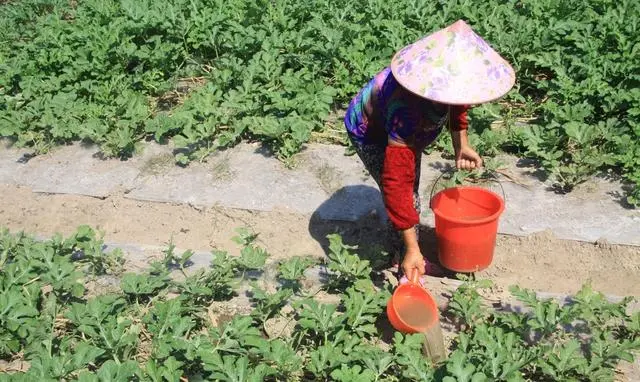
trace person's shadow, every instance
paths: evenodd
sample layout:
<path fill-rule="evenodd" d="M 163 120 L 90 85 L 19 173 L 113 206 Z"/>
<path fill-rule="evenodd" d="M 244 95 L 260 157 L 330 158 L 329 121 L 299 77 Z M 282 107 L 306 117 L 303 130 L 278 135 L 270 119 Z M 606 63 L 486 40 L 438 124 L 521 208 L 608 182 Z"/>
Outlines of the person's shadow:
<path fill-rule="evenodd" d="M 365 185 L 351 185 L 340 188 L 316 209 L 309 220 L 309 233 L 321 246 L 325 254 L 330 254 L 328 234 L 339 234 L 342 238 L 343 243 L 347 245 L 357 245 L 359 249 L 354 251 L 362 257 L 370 260 L 373 267 L 380 269 L 385 267 L 389 261 L 383 253 L 385 249 L 385 226 L 386 214 L 380 193 L 376 188 Z"/>
<path fill-rule="evenodd" d="M 390 245 L 388 239 L 387 217 L 380 191 L 376 188 L 365 185 L 354 185 L 341 188 L 315 210 L 310 219 L 308 228 L 311 235 L 322 247 L 326 255 L 330 254 L 328 235 L 335 233 L 341 235 L 344 245 L 357 245 L 358 249 L 353 251 L 363 259 L 369 260 L 373 270 L 372 281 L 381 287 L 384 283 L 384 277 L 380 271 L 390 270 L 392 257 Z M 437 251 L 435 234 L 434 230 L 421 225 L 419 242 L 422 253 L 432 262 L 437 262 Z M 386 313 L 381 313 L 375 324 L 379 331 L 383 341 L 392 344 L 395 331 L 388 320 Z"/>
<path fill-rule="evenodd" d="M 357 253 L 360 257 L 369 260 L 374 270 L 382 270 L 390 267 L 392 258 L 387 222 L 387 217 L 381 194 L 377 188 L 365 185 L 351 185 L 340 188 L 315 210 L 310 219 L 308 228 L 310 234 L 321 246 L 325 254 L 329 254 L 329 242 L 327 235 L 335 233 L 341 235 L 344 245 L 358 245 Z M 423 255 L 433 262 L 437 262 L 437 243 L 434 230 L 429 227 L 421 226 L 419 242 Z"/>

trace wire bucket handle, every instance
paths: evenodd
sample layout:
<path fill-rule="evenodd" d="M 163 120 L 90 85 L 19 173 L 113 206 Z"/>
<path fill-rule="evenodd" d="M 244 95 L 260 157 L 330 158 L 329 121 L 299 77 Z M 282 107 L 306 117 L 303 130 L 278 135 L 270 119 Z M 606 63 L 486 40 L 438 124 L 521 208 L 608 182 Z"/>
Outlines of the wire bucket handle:
<path fill-rule="evenodd" d="M 495 171 L 486 170 L 484 174 L 489 174 L 490 178 L 483 178 L 480 180 L 496 183 L 498 184 L 501 190 L 504 201 L 506 205 L 506 193 L 502 184 L 499 180 L 497 176 Z M 434 194 L 435 189 L 438 184 L 445 174 L 454 174 L 459 170 L 451 168 L 442 172 L 436 179 L 431 189 L 429 201 L 429 207 L 432 208 L 432 201 Z"/>

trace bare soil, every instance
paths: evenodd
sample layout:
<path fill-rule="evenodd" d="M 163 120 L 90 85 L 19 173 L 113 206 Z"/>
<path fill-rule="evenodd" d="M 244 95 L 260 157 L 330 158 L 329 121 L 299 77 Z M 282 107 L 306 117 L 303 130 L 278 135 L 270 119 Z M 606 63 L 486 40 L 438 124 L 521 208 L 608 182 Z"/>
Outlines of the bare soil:
<path fill-rule="evenodd" d="M 0 184 L 0 226 L 15 231 L 23 231 L 47 237 L 55 233 L 70 234 L 82 223 L 104 230 L 106 242 L 163 246 L 171 239 L 180 248 L 197 250 L 224 249 L 234 253 L 238 246 L 231 240 L 237 227 L 249 227 L 259 234 L 259 241 L 276 259 L 304 255 L 323 257 L 327 246 L 326 234 L 341 233 L 346 243 L 359 245 L 361 254 L 371 259 L 381 268 L 390 260 L 381 256 L 382 228 L 374 215 L 357 222 L 332 222 L 322 221 L 313 216 L 280 212 L 261 212 L 221 208 L 198 208 L 190 206 L 134 201 L 122 194 L 102 199 L 70 195 L 53 195 L 33 193 L 29 188 Z M 493 263 L 488 269 L 475 275 L 481 278 L 491 278 L 501 290 L 515 284 L 541 291 L 559 293 L 576 293 L 585 282 L 591 282 L 594 288 L 607 294 L 622 296 L 640 296 L 640 248 L 604 244 L 558 240 L 550 231 L 527 237 L 498 236 Z M 435 240 L 432 230 L 426 227 L 421 237 L 423 253 L 431 259 L 436 259 Z"/>

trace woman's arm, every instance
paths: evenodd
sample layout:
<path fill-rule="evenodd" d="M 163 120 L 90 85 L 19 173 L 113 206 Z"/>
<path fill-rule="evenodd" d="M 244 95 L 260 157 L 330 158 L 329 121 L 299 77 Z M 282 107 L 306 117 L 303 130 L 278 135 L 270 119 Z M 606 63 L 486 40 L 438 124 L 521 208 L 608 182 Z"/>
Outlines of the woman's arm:
<path fill-rule="evenodd" d="M 450 128 L 453 146 L 456 158 L 456 167 L 460 169 L 464 169 L 468 170 L 482 167 L 483 162 L 481 158 L 471 146 L 469 146 L 467 132 L 468 126 L 467 113 L 468 107 L 464 106 L 451 106 L 450 113 Z"/>
<path fill-rule="evenodd" d="M 414 149 L 406 144 L 390 138 L 385 153 L 385 159 L 383 167 L 382 178 L 383 197 L 388 215 L 395 229 L 401 233 L 405 246 L 405 252 L 402 267 L 405 274 L 409 277 L 416 271 L 421 275 L 425 273 L 424 260 L 419 247 L 414 227 L 419 223 L 419 215 L 415 208 L 413 190 L 415 179 L 415 156 Z"/>
<path fill-rule="evenodd" d="M 416 175 L 415 172 L 415 153 L 413 148 L 405 144 L 389 138 L 388 144 L 385 150 L 385 156 L 383 166 L 381 179 L 383 196 L 387 212 L 394 227 L 397 231 L 402 231 L 415 226 L 419 221 L 419 217 L 417 212 L 414 207 L 414 202 L 413 189 Z"/>

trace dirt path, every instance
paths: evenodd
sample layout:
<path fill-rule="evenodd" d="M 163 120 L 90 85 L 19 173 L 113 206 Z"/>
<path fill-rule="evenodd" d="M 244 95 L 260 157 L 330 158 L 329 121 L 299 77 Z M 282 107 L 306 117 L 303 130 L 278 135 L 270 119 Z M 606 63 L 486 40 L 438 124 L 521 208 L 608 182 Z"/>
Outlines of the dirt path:
<path fill-rule="evenodd" d="M 247 226 L 260 233 L 261 244 L 276 258 L 300 255 L 324 256 L 325 235 L 334 232 L 341 233 L 348 244 L 360 244 L 364 255 L 376 253 L 382 235 L 374 216 L 356 223 L 322 222 L 312 216 L 277 212 L 260 212 L 218 208 L 201 209 L 189 206 L 142 202 L 127 199 L 122 195 L 101 199 L 69 195 L 49 195 L 32 193 L 30 188 L 0 185 L 0 225 L 14 231 L 23 231 L 49 236 L 57 232 L 69 235 L 78 225 L 87 224 L 104 229 L 106 242 L 163 245 L 171 238 L 178 247 L 204 251 L 214 247 L 228 250 L 233 253 L 238 246 L 230 240 L 236 227 Z M 477 276 L 492 278 L 502 288 L 515 283 L 541 291 L 561 293 L 574 293 L 589 279 L 596 289 L 608 294 L 640 296 L 640 248 L 557 240 L 548 232 L 524 238 L 505 236 L 499 236 L 492 266 Z M 434 238 L 430 230 L 426 230 L 423 243 L 424 254 L 433 257 Z"/>

